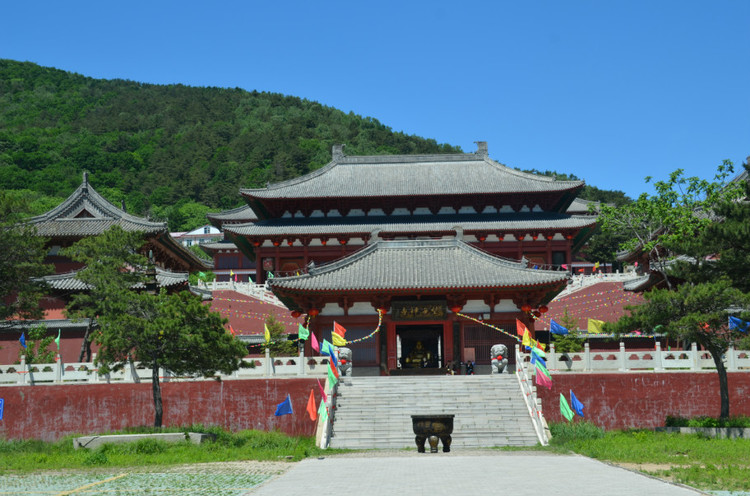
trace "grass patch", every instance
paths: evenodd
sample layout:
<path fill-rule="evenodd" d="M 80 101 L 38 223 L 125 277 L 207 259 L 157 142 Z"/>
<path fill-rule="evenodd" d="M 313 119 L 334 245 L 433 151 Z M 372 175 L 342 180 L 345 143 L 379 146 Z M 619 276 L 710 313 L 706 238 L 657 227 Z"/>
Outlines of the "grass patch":
<path fill-rule="evenodd" d="M 731 417 L 726 419 L 704 416 L 689 418 L 670 416 L 666 416 L 665 427 L 683 427 L 706 428 L 750 428 L 750 417 L 743 416 Z"/>
<path fill-rule="evenodd" d="M 30 472 L 42 470 L 69 469 L 100 467 L 131 467 L 157 465 L 168 465 L 248 460 L 297 461 L 305 458 L 335 451 L 316 448 L 313 437 L 292 437 L 279 432 L 265 432 L 250 430 L 233 433 L 219 428 L 196 425 L 185 428 L 169 428 L 160 430 L 152 428 L 127 429 L 123 434 L 161 432 L 197 432 L 210 433 L 216 436 L 216 441 L 196 445 L 189 442 L 169 443 L 153 439 L 146 439 L 124 444 L 106 444 L 94 450 L 83 449 L 73 450 L 73 435 L 54 442 L 45 442 L 33 440 L 16 441 L 0 440 L 0 474 L 12 472 Z"/>
<path fill-rule="evenodd" d="M 600 460 L 638 467 L 646 473 L 706 490 L 750 490 L 750 439 L 714 439 L 705 436 L 655 432 L 646 430 L 611 431 L 605 432 L 586 422 L 575 422 L 568 424 L 551 424 L 550 429 L 553 434 L 551 450 L 564 449 Z"/>

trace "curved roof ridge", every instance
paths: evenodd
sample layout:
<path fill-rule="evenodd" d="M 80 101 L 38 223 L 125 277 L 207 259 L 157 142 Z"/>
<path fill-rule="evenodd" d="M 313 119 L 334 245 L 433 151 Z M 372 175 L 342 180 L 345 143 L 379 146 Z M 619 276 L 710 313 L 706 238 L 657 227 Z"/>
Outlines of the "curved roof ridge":
<path fill-rule="evenodd" d="M 518 177 L 552 183 L 561 184 L 570 184 L 573 186 L 578 186 L 585 185 L 585 181 L 581 180 L 571 180 L 561 181 L 549 176 L 524 172 L 508 166 L 488 157 L 484 157 L 484 161 L 488 164 L 500 168 L 505 171 Z"/>
<path fill-rule="evenodd" d="M 140 225 L 147 226 L 153 230 L 162 230 L 167 231 L 167 222 L 156 222 L 130 214 L 118 208 L 97 192 L 88 182 L 88 174 L 84 173 L 83 182 L 62 203 L 45 213 L 28 219 L 27 223 L 38 223 L 48 221 L 71 219 L 82 221 L 91 220 L 125 220 Z M 102 214 L 106 214 L 111 217 L 106 216 L 87 218 L 78 218 L 65 216 L 73 212 L 80 212 L 85 205 L 81 204 L 87 201 Z"/>

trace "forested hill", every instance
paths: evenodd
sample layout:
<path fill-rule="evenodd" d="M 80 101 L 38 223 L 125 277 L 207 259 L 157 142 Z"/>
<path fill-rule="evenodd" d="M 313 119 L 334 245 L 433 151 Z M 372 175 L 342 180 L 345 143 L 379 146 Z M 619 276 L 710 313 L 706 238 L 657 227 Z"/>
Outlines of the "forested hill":
<path fill-rule="evenodd" d="M 83 170 L 89 171 L 91 184 L 116 205 L 123 201 L 131 213 L 169 220 L 172 230 L 190 229 L 205 222 L 205 212 L 239 206 L 239 187 L 254 187 L 304 174 L 330 161 L 332 144 L 345 143 L 347 155 L 461 152 L 460 148 L 392 130 L 374 119 L 355 115 L 300 98 L 271 93 L 233 89 L 144 84 L 130 81 L 96 79 L 30 63 L 0 59 L 0 183 L 5 190 L 16 190 L 32 200 L 36 214 L 57 204 L 80 184 Z"/>

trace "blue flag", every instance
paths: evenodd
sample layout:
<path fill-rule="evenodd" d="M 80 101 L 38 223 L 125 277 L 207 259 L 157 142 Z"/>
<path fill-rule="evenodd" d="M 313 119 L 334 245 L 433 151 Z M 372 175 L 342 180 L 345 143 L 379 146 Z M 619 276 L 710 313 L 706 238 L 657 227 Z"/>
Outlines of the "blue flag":
<path fill-rule="evenodd" d="M 545 352 L 540 352 L 542 351 L 535 347 L 531 348 L 531 352 L 530 365 L 534 365 L 536 363 L 541 363 L 542 367 L 546 368 L 546 363 L 543 357 Z"/>
<path fill-rule="evenodd" d="M 336 357 L 335 351 L 331 343 L 324 339 L 322 344 L 320 354 L 330 356 L 332 363 L 337 368 L 338 364 Z"/>
<path fill-rule="evenodd" d="M 736 317 L 730 316 L 729 319 L 729 329 L 731 330 L 735 329 L 747 333 L 750 328 L 750 322 L 744 321 Z"/>
<path fill-rule="evenodd" d="M 288 393 L 286 399 L 279 404 L 278 405 L 275 412 L 275 416 L 280 416 L 288 414 L 293 414 L 292 403 Z"/>
<path fill-rule="evenodd" d="M 1 421 L 3 417 L 4 405 L 4 399 L 2 398 L 0 398 L 0 419 Z"/>
<path fill-rule="evenodd" d="M 579 416 L 584 417 L 583 411 L 584 405 L 577 399 L 572 390 L 570 390 L 571 405 L 573 410 L 579 415 Z"/>
<path fill-rule="evenodd" d="M 23 332 L 22 331 L 22 335 L 19 339 L 19 341 L 21 345 L 23 348 L 27 348 L 25 337 L 25 333 Z"/>
<path fill-rule="evenodd" d="M 553 334 L 565 335 L 569 333 L 568 329 L 562 326 L 553 320 L 551 320 L 550 323 L 550 332 Z"/>

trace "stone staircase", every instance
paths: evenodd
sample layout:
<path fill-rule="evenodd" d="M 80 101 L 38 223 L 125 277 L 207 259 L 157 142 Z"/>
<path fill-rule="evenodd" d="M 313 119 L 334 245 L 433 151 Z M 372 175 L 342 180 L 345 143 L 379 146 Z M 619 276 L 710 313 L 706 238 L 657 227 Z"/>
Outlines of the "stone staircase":
<path fill-rule="evenodd" d="M 416 448 L 411 420 L 411 414 L 455 414 L 451 449 L 503 446 L 535 446 L 538 440 L 515 374 L 500 375 L 442 376 L 351 377 L 339 386 L 330 447 L 355 449 Z"/>

